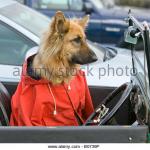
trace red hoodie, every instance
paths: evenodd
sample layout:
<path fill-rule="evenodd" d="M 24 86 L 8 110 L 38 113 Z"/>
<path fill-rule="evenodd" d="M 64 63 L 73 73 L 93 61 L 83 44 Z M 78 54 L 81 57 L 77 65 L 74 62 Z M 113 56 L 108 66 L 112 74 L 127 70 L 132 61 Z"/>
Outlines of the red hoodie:
<path fill-rule="evenodd" d="M 84 73 L 81 70 L 70 82 L 70 87 L 72 87 L 68 89 L 68 85 L 66 84 L 53 85 L 49 82 L 45 80 L 41 79 L 40 80 L 36 80 L 27 75 L 27 60 L 23 66 L 23 75 L 21 76 L 21 80 L 14 95 L 13 95 L 11 103 L 12 111 L 10 122 L 11 127 L 12 126 L 75 126 L 79 125 L 77 119 L 74 112 L 76 111 L 78 115 L 81 119 L 84 122 L 89 116 L 93 111 L 93 106 L 89 91 L 85 77 Z M 49 83 L 52 93 L 50 91 L 48 85 Z M 54 114 L 55 109 L 56 110 L 56 114 Z M 56 101 L 54 101 L 54 96 L 55 98 Z M 67 89 L 67 93 L 66 91 L 65 89 Z"/>

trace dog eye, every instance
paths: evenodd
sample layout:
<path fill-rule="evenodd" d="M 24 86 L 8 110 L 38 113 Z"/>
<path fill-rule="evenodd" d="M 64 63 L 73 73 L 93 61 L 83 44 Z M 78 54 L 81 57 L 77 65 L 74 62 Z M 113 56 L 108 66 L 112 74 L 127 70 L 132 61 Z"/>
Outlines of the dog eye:
<path fill-rule="evenodd" d="M 72 41 L 78 44 L 82 43 L 81 42 L 81 38 L 79 37 L 76 38 L 72 40 Z"/>

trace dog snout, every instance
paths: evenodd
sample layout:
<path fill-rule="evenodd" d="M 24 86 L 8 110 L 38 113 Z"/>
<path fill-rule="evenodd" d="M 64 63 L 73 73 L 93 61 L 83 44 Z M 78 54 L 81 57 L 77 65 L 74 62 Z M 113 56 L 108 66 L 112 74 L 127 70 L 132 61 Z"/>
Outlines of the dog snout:
<path fill-rule="evenodd" d="M 90 63 L 97 61 L 98 59 L 95 53 L 96 52 L 94 52 L 91 50 L 90 49 L 89 55 L 90 59 L 89 57 Z"/>
<path fill-rule="evenodd" d="M 90 63 L 97 61 L 97 59 L 98 59 L 96 55 L 93 51 L 88 49 L 87 51 L 81 51 L 77 53 L 74 55 L 73 56 L 71 60 L 72 63 L 77 64 L 81 64 L 82 65 Z"/>

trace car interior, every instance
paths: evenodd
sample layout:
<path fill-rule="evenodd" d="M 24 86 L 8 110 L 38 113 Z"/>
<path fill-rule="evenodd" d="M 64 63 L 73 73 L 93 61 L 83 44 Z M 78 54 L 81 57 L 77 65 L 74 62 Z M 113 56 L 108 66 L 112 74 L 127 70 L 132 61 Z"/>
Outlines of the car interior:
<path fill-rule="evenodd" d="M 134 112 L 131 106 L 130 98 L 128 96 L 128 100 L 126 100 L 122 106 L 119 109 L 116 114 L 114 118 L 107 123 L 106 125 L 131 125 L 136 121 L 136 117 Z M 2 83 L 0 83 L 0 114 L 1 118 L 0 123 L 2 126 L 7 126 L 9 125 L 9 121 L 11 110 L 10 103 L 11 105 L 11 96 L 8 91 Z M 100 87 L 92 86 L 94 87 L 89 87 L 90 89 L 90 91 L 93 102 L 95 108 L 100 104 L 101 104 L 106 97 L 113 91 L 114 91 L 115 88 L 108 88 Z M 123 91 L 120 91 L 115 97 L 111 99 L 111 101 L 107 103 L 107 107 L 110 109 L 112 109 L 116 104 L 121 96 Z M 9 90 L 15 90 L 16 86 L 17 85 L 11 85 L 11 89 L 7 84 L 7 88 L 9 88 Z M 122 119 L 123 118 L 125 119 Z"/>
<path fill-rule="evenodd" d="M 137 119 L 130 100 L 130 95 L 127 98 L 118 110 L 116 114 L 103 124 L 101 125 L 96 124 L 90 125 L 84 125 L 76 127 L 38 127 L 10 127 L 9 124 L 11 109 L 10 105 L 11 101 L 11 96 L 3 85 L 4 84 L 0 83 L 0 117 L 1 115 L 0 122 L 0 142 L 7 143 L 32 143 L 30 142 L 39 143 L 50 143 L 50 142 L 54 143 L 58 142 L 63 143 L 68 143 L 66 142 L 75 143 L 81 142 L 84 143 L 95 142 L 110 143 L 108 142 L 114 143 L 118 142 L 125 143 L 129 143 L 129 142 L 133 143 L 146 142 L 147 138 L 148 127 L 143 124 L 136 124 Z M 98 87 L 90 87 L 91 96 L 92 96 L 95 109 L 96 111 L 96 107 L 102 103 L 107 99 L 106 107 L 113 110 L 113 108 L 118 102 L 124 91 L 124 88 L 120 88 L 119 92 L 117 88 L 117 93 L 114 93 L 116 95 L 113 99 L 113 94 L 109 94 L 115 89 L 111 88 L 106 89 Z M 108 101 L 110 97 L 111 101 Z"/>

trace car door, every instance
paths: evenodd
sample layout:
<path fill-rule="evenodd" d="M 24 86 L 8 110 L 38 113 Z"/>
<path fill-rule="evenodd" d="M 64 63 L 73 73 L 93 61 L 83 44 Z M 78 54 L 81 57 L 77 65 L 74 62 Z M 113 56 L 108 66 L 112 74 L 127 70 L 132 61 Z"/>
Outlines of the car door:
<path fill-rule="evenodd" d="M 147 142 L 147 134 L 148 128 L 145 126 L 132 127 L 126 126 L 94 126 L 96 127 L 88 126 L 81 126 L 79 127 L 0 127 L 0 143 L 143 143 Z"/>
<path fill-rule="evenodd" d="M 98 31 L 97 36 L 98 37 L 95 37 L 94 41 L 101 43 L 110 44 L 117 44 L 120 40 L 121 36 L 123 38 L 124 33 L 123 35 L 124 30 L 126 27 L 124 19 L 127 15 L 127 12 L 124 11 L 117 8 L 113 6 L 111 7 L 113 8 L 108 8 L 108 6 L 106 6 L 102 0 L 86 0 L 89 2 L 93 5 L 93 12 L 91 16 L 91 21 L 95 22 L 96 23 L 100 25 L 96 27 L 100 27 L 95 31 Z M 99 32 L 99 36 L 98 34 Z M 93 42 L 93 39 L 92 40 Z"/>
<path fill-rule="evenodd" d="M 126 28 L 127 27 L 123 18 L 126 18 L 123 16 L 127 16 L 125 14 L 123 15 L 119 15 L 114 8 L 110 9 L 105 8 L 107 9 L 102 9 L 100 10 L 101 16 L 102 17 L 101 20 L 101 43 L 118 44 L 123 41 L 124 36 L 124 32 Z"/>
<path fill-rule="evenodd" d="M 37 45 L 19 32 L 15 30 L 15 29 L 0 21 L 0 80 L 6 87 L 10 93 L 11 94 L 15 91 L 16 87 L 17 86 L 21 71 L 22 70 L 21 67 L 23 63 L 27 50 L 32 47 L 36 46 Z"/>

